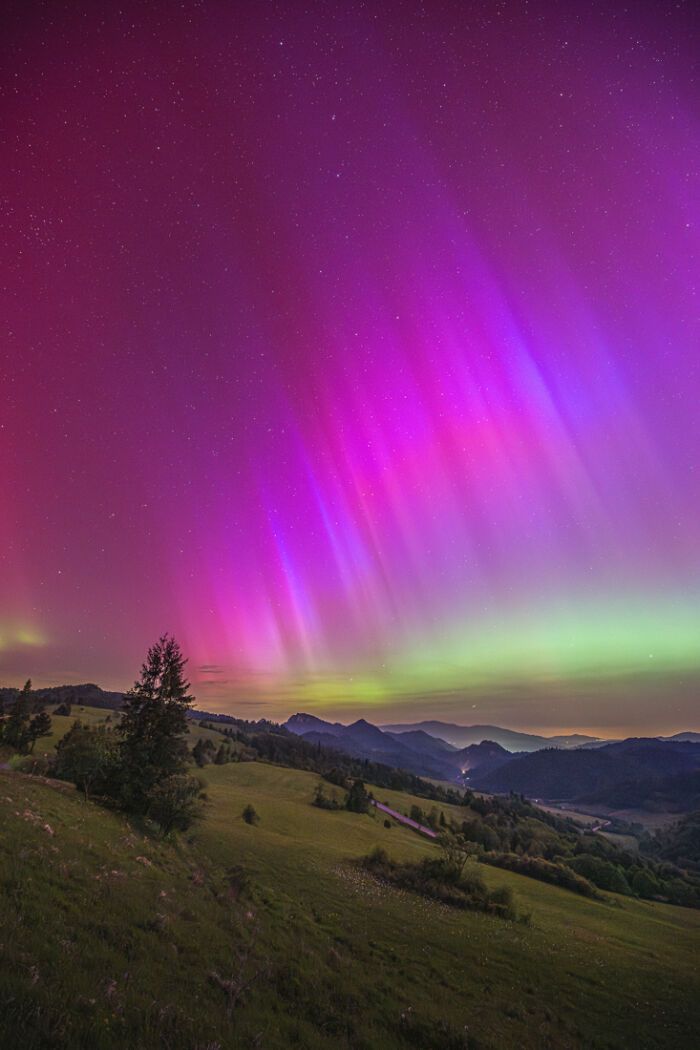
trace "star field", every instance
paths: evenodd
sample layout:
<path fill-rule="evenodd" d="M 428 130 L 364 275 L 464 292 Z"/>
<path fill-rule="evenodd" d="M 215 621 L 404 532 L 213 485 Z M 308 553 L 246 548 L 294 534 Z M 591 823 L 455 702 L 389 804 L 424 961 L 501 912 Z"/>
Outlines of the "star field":
<path fill-rule="evenodd" d="M 4 683 L 95 680 L 107 687 L 127 687 L 149 642 L 168 629 L 187 651 L 200 707 L 283 716 L 305 706 L 336 717 L 428 716 L 541 728 L 654 731 L 695 728 L 700 666 L 700 564 L 697 16 L 691 3 L 226 3 L 13 4 L 5 17 L 3 78 L 3 336 L 0 355 L 0 672 Z"/>

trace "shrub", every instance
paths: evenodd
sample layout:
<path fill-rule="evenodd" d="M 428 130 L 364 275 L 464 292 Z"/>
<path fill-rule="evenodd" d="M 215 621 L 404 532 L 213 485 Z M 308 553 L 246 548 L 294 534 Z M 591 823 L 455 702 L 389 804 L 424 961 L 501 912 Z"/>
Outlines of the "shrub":
<path fill-rule="evenodd" d="M 638 868 L 634 873 L 631 884 L 632 890 L 636 895 L 645 898 L 652 898 L 658 894 L 660 890 L 659 884 L 652 872 L 642 868 Z"/>
<path fill-rule="evenodd" d="M 27 680 L 22 690 L 17 693 L 7 715 L 0 706 L 0 741 L 22 754 L 32 753 L 37 740 L 51 734 L 52 725 L 50 716 L 40 708 L 33 716 L 37 706 L 31 685 L 31 680 Z"/>
<path fill-rule="evenodd" d="M 528 856 L 522 856 L 512 853 L 495 853 L 491 852 L 483 855 L 482 859 L 486 863 L 525 875 L 553 885 L 557 885 L 582 895 L 600 899 L 600 895 L 592 884 L 585 878 L 578 874 L 565 864 L 551 862 L 540 857 Z"/>
<path fill-rule="evenodd" d="M 513 894 L 512 889 L 508 886 L 503 885 L 491 891 L 491 899 L 494 903 L 511 908 L 513 904 Z"/>
<path fill-rule="evenodd" d="M 600 888 L 612 892 L 623 894 L 630 894 L 630 888 L 624 873 L 615 865 L 609 861 L 587 854 L 580 854 L 567 860 L 567 865 L 573 870 Z"/>
<path fill-rule="evenodd" d="M 166 834 L 172 831 L 185 831 L 201 816 L 200 796 L 203 783 L 196 778 L 182 774 L 177 774 L 162 780 L 150 790 L 147 814 L 148 818 L 156 822 Z"/>
<path fill-rule="evenodd" d="M 52 775 L 53 771 L 53 762 L 47 755 L 15 755 L 10 760 L 10 767 L 15 771 L 31 775 L 44 776 Z"/>
<path fill-rule="evenodd" d="M 370 806 L 370 797 L 365 788 L 364 783 L 360 780 L 355 780 L 350 788 L 345 803 L 345 808 L 351 812 L 360 813 L 367 813 Z"/>
<path fill-rule="evenodd" d="M 260 818 L 252 804 L 248 803 L 244 808 L 242 812 L 242 819 L 248 824 L 252 826 L 258 824 L 260 820 Z"/>
<path fill-rule="evenodd" d="M 375 876 L 389 883 L 456 908 L 481 911 L 509 919 L 516 918 L 511 891 L 505 887 L 492 892 L 488 891 L 478 871 L 469 869 L 459 872 L 443 858 L 430 857 L 418 862 L 394 862 L 382 847 L 375 847 L 360 863 Z"/>
<path fill-rule="evenodd" d="M 318 808 L 329 810 L 337 810 L 341 808 L 335 797 L 326 795 L 323 783 L 319 782 L 316 787 L 312 801 L 312 804 Z"/>
<path fill-rule="evenodd" d="M 54 772 L 58 778 L 70 781 L 84 793 L 86 800 L 92 793 L 101 794 L 108 793 L 112 781 L 115 775 L 118 760 L 116 744 L 113 737 L 102 728 L 93 729 L 77 720 L 69 731 L 59 742 L 56 749 Z"/>

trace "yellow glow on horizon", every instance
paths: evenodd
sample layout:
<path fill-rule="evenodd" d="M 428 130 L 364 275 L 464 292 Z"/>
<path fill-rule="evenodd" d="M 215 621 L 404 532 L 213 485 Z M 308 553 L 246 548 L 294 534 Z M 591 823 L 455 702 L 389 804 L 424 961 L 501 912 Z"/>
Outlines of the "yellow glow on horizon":
<path fill-rule="evenodd" d="M 48 644 L 48 638 L 45 633 L 36 628 L 23 624 L 2 624 L 0 628 L 0 652 L 7 651 L 17 647 L 30 647 L 35 648 L 44 646 Z"/>

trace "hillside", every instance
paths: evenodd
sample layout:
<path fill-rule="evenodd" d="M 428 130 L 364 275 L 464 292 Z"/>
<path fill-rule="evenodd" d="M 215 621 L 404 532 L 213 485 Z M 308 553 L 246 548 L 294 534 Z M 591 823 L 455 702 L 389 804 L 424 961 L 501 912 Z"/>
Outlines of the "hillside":
<path fill-rule="evenodd" d="M 48 705 L 57 705 L 64 704 L 88 706 L 95 708 L 114 710 L 120 708 L 124 697 L 123 692 L 107 691 L 92 683 L 74 685 L 63 685 L 39 688 L 33 691 L 34 698 Z M 19 691 L 15 688 L 3 687 L 0 690 L 0 704 L 13 700 Z"/>
<path fill-rule="evenodd" d="M 602 806 L 610 810 L 646 810 L 651 812 L 671 814 L 687 812 L 700 809 L 700 769 L 691 772 L 665 776 L 650 776 L 619 781 L 607 788 L 595 790 L 580 797 L 579 803 L 598 808 Z"/>
<path fill-rule="evenodd" d="M 70 787 L 0 772 L 0 922 L 4 932 L 0 990 L 7 1007 L 0 1016 L 0 1045 L 105 1050 L 130 1045 L 144 1048 L 245 1047 L 371 1048 L 446 1047 L 517 1048 L 605 1046 L 674 1047 L 690 1045 L 700 1017 L 696 955 L 700 942 L 700 912 L 625 899 L 620 909 L 503 871 L 482 869 L 489 885 L 511 885 L 520 907 L 533 913 L 529 928 L 475 913 L 455 913 L 405 893 L 381 887 L 354 867 L 354 860 L 378 844 L 405 859 L 426 855 L 435 847 L 409 831 L 370 816 L 319 811 L 309 805 L 317 778 L 312 774 L 251 762 L 206 769 L 209 800 L 206 820 L 194 834 L 172 846 L 143 836 L 118 816 L 83 800 Z M 236 1007 L 218 979 L 249 977 L 261 973 Z M 380 796 L 400 810 L 422 800 L 383 789 Z M 251 801 L 262 818 L 257 828 L 240 821 L 240 811 Z"/>
<path fill-rule="evenodd" d="M 457 752 L 455 756 L 459 761 L 459 767 L 463 775 L 464 783 L 470 783 L 472 778 L 475 774 L 482 775 L 494 771 L 512 759 L 513 755 L 496 742 L 486 740 L 481 743 L 469 745 Z"/>
<path fill-rule="evenodd" d="M 548 749 L 514 757 L 494 770 L 472 776 L 471 783 L 482 790 L 505 793 L 512 791 L 524 794 L 530 798 L 571 801 L 589 801 L 621 808 L 655 803 L 661 808 L 666 805 L 675 810 L 693 809 L 697 801 L 696 775 L 700 768 L 700 745 L 692 742 L 648 739 L 630 739 L 594 749 L 583 748 L 571 751 Z"/>
<path fill-rule="evenodd" d="M 325 722 L 310 714 L 295 714 L 284 724 L 284 728 L 307 741 L 326 747 L 335 747 L 350 755 L 407 770 L 418 775 L 443 779 L 456 779 L 461 771 L 458 752 L 445 742 L 419 731 L 400 736 L 383 731 L 363 718 L 349 725 Z"/>
<path fill-rule="evenodd" d="M 643 844 L 644 848 L 657 858 L 673 862 L 691 870 L 700 871 L 700 805 L 698 811 L 688 814 L 671 826 L 661 831 L 654 837 L 648 837 Z"/>

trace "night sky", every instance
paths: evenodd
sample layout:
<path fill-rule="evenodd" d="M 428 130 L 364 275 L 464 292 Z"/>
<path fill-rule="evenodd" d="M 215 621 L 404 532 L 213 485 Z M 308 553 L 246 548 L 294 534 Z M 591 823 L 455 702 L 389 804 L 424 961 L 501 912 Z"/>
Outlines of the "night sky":
<path fill-rule="evenodd" d="M 700 728 L 700 325 L 698 321 L 698 22 L 691 3 L 496 2 L 468 3 L 30 3 L 12 3 L 4 17 L 2 79 L 2 343 L 0 347 L 0 684 L 97 681 L 105 687 L 128 688 L 151 641 L 168 629 L 182 641 L 200 707 L 279 718 L 301 708 L 332 717 L 398 721 L 434 717 L 538 729 L 650 732 Z"/>

